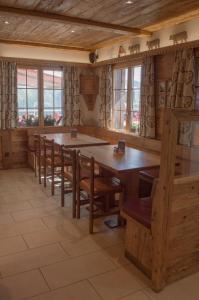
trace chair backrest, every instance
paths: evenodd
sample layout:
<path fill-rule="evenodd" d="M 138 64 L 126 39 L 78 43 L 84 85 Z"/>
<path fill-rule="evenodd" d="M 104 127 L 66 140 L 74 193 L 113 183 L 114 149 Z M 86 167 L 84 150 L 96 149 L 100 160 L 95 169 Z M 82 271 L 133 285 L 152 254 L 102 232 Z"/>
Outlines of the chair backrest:
<path fill-rule="evenodd" d="M 48 158 L 49 156 L 53 162 L 54 160 L 55 149 L 54 144 L 54 140 L 49 140 L 44 137 L 43 141 L 44 143 L 44 157 L 46 158 L 48 154 Z"/>
<path fill-rule="evenodd" d="M 71 149 L 66 147 L 63 145 L 61 147 L 61 157 L 62 167 L 64 168 L 66 166 L 71 166 L 73 170 L 73 172 L 76 171 L 76 151 L 75 149 Z"/>
<path fill-rule="evenodd" d="M 79 150 L 77 153 L 77 180 L 79 181 L 86 177 L 90 179 L 90 193 L 93 194 L 94 192 L 94 187 L 95 169 L 95 161 L 93 157 L 88 157 L 81 154 Z"/>

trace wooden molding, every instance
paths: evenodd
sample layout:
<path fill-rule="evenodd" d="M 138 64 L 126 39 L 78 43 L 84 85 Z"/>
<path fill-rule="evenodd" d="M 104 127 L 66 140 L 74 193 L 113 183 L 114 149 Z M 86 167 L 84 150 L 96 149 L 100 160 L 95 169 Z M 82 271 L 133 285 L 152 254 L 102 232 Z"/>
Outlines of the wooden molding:
<path fill-rule="evenodd" d="M 3 61 L 16 62 L 19 67 L 36 67 L 34 66 L 41 67 L 56 67 L 61 68 L 65 66 L 69 66 L 83 67 L 92 68 L 92 65 L 89 63 L 85 63 L 69 62 L 61 61 L 45 60 L 37 59 L 10 57 L 4 57 L 0 56 L 0 60 Z"/>
<path fill-rule="evenodd" d="M 0 43 L 8 44 L 12 44 L 25 46 L 32 47 L 40 47 L 51 48 L 67 50 L 85 51 L 88 52 L 92 50 L 88 48 L 84 48 L 72 46 L 63 45 L 55 44 L 46 43 L 36 42 L 28 41 L 14 40 L 4 39 L 0 39 Z"/>
<path fill-rule="evenodd" d="M 138 59 L 142 59 L 147 56 L 152 56 L 161 55 L 173 52 L 184 49 L 185 48 L 195 48 L 199 47 L 199 40 L 195 40 L 197 41 L 194 41 L 178 44 L 164 47 L 152 50 L 149 50 L 145 51 L 135 54 L 131 54 L 118 58 L 118 57 L 111 59 L 110 59 L 95 63 L 92 67 L 96 67 L 109 64 L 113 64 L 112 65 L 120 63 L 128 63 Z"/>
<path fill-rule="evenodd" d="M 0 6 L 0 11 L 12 14 L 19 15 L 27 16 L 31 18 L 31 17 L 35 17 L 41 19 L 47 19 L 52 21 L 56 21 L 64 23 L 73 23 L 83 25 L 98 27 L 102 29 L 110 30 L 112 31 L 114 30 L 119 32 L 120 34 L 125 33 L 133 33 L 137 35 L 145 35 L 150 36 L 151 32 L 137 28 L 134 28 L 121 25 L 102 22 L 94 21 L 92 20 L 75 17 L 58 14 L 40 11 L 24 9 L 11 7 L 4 6 Z"/>

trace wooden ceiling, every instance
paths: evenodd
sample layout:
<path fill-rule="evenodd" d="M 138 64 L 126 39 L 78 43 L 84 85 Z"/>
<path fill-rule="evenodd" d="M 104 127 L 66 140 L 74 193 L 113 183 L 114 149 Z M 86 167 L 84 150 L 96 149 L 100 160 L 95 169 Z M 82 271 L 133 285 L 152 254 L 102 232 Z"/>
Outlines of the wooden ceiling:
<path fill-rule="evenodd" d="M 112 42 L 138 35 L 150 35 L 152 32 L 170 24 L 179 23 L 189 19 L 199 17 L 199 0 L 132 0 L 133 4 L 126 4 L 127 0 L 34 0 L 0 0 L 0 42 L 16 43 L 29 45 L 71 49 L 88 50 L 100 47 Z M 9 23 L 5 25 L 5 20 Z"/>

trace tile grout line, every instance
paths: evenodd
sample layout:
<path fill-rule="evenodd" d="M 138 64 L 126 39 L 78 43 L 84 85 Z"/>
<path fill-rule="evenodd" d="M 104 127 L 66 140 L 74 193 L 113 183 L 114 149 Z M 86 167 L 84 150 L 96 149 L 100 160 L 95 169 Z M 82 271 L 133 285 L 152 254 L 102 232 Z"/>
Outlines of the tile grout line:
<path fill-rule="evenodd" d="M 101 299 L 103 300 L 103 298 L 97 290 L 89 280 L 90 279 L 86 279 L 86 280 L 91 287 L 100 298 Z"/>

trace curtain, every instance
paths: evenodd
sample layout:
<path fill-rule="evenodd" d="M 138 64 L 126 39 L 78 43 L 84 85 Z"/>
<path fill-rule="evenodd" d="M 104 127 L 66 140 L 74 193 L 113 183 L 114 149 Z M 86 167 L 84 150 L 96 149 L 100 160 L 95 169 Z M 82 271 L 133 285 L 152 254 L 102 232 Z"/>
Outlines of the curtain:
<path fill-rule="evenodd" d="M 16 127 L 17 123 L 17 70 L 16 63 L 9 62 L 5 61 L 0 61 L 0 129 L 8 129 Z"/>
<path fill-rule="evenodd" d="M 64 125 L 67 126 L 73 126 L 80 125 L 80 82 L 79 71 L 77 67 L 73 66 L 66 66 L 63 71 L 64 75 L 64 88 L 65 108 Z"/>
<path fill-rule="evenodd" d="M 141 101 L 140 132 L 140 136 L 146 137 L 149 138 L 155 138 L 155 92 L 154 85 L 155 87 L 154 72 L 154 57 L 146 57 L 144 60 L 142 68 L 141 89 Z"/>
<path fill-rule="evenodd" d="M 99 126 L 105 128 L 111 128 L 112 118 L 112 109 L 113 89 L 113 74 L 112 65 L 102 66 L 100 77 L 100 82 L 99 86 L 100 94 L 100 109 Z"/>
<path fill-rule="evenodd" d="M 195 100 L 196 96 L 195 87 L 195 75 L 194 56 L 193 49 L 184 49 L 176 53 L 175 60 L 173 68 L 172 81 L 170 93 L 168 106 L 171 108 L 182 108 L 188 110 L 193 110 L 195 107 Z M 180 124 L 179 133 L 179 143 L 190 146 L 191 142 L 192 128 L 192 123 L 184 122 Z"/>

